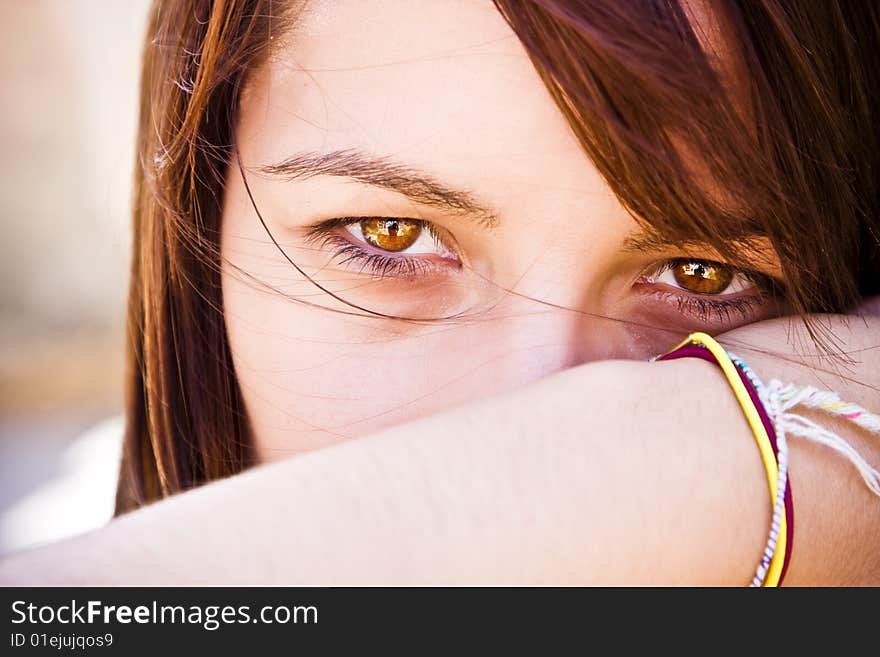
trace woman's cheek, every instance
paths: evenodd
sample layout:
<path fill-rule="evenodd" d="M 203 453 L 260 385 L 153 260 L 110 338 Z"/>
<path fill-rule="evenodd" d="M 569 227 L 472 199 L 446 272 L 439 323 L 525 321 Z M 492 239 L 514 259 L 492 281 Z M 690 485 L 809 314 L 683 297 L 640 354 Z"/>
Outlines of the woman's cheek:
<path fill-rule="evenodd" d="M 234 363 L 260 460 L 273 460 L 361 436 L 470 400 L 488 389 L 490 381 L 476 364 L 469 330 L 461 325 L 421 325 L 373 317 L 354 316 L 312 307 L 275 295 L 258 294 L 246 287 L 227 294 L 227 324 Z"/>

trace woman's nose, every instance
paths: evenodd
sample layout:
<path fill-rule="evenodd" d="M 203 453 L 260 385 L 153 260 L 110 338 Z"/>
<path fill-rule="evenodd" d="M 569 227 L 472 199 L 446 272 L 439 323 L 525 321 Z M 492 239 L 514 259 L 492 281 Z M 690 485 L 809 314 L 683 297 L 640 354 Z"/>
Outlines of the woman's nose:
<path fill-rule="evenodd" d="M 461 347 L 471 354 L 470 359 L 476 364 L 473 354 L 480 353 L 479 359 L 487 363 L 485 383 L 503 388 L 525 384 L 559 371 L 592 361 L 611 359 L 643 359 L 654 355 L 638 334 L 638 328 L 627 322 L 604 315 L 593 308 L 569 308 L 538 303 L 530 300 L 516 299 L 501 303 L 494 309 L 491 316 L 482 318 L 458 336 L 465 341 Z"/>

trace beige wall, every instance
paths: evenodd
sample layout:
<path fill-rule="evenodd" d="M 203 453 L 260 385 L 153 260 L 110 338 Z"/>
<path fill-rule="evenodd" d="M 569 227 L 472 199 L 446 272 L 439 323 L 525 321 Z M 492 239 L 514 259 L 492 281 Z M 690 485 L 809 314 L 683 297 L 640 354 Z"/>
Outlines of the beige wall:
<path fill-rule="evenodd" d="M 0 241 L 0 417 L 86 405 L 118 406 L 122 321 L 128 263 L 130 178 L 132 169 L 140 49 L 148 8 L 148 0 L 0 0 Z"/>

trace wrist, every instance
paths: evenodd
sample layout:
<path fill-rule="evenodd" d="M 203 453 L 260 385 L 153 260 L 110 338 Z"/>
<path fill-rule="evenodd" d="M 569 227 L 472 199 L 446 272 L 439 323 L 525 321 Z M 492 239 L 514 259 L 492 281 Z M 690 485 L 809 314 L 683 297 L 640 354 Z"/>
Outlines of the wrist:
<path fill-rule="evenodd" d="M 589 533 L 582 548 L 590 569 L 590 584 L 746 584 L 750 581 L 766 540 L 771 513 L 764 467 L 752 433 L 722 374 L 713 365 L 693 358 L 665 363 L 610 361 L 591 363 L 553 377 L 549 384 L 558 387 L 571 414 L 558 419 L 569 434 L 550 443 L 574 462 L 583 464 L 582 480 L 569 483 L 578 503 L 567 509 Z"/>

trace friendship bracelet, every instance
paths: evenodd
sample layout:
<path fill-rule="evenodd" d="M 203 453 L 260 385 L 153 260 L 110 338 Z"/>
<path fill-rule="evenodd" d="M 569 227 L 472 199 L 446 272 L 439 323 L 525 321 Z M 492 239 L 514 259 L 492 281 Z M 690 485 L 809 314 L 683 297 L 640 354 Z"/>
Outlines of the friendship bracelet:
<path fill-rule="evenodd" d="M 766 547 L 752 583 L 753 586 L 778 586 L 790 559 L 790 526 L 788 520 L 793 518 L 791 499 L 787 484 L 787 447 L 784 442 L 780 448 L 773 424 L 768 417 L 763 402 L 746 370 L 737 367 L 722 346 L 705 333 L 694 333 L 680 343 L 672 351 L 651 360 L 666 360 L 685 357 L 699 357 L 714 363 L 721 368 L 743 412 L 755 438 L 766 470 L 773 508 L 773 517 Z M 753 381 L 759 381 L 752 371 Z"/>
<path fill-rule="evenodd" d="M 819 390 L 811 386 L 802 386 L 773 379 L 766 388 L 775 392 L 782 415 L 782 425 L 787 433 L 803 438 L 830 448 L 848 460 L 858 471 L 864 482 L 875 495 L 880 496 L 880 471 L 871 465 L 850 443 L 813 420 L 791 413 L 795 407 L 814 409 L 836 417 L 880 438 L 880 415 L 875 414 L 860 406 L 841 400 L 837 393 L 826 390 Z"/>

